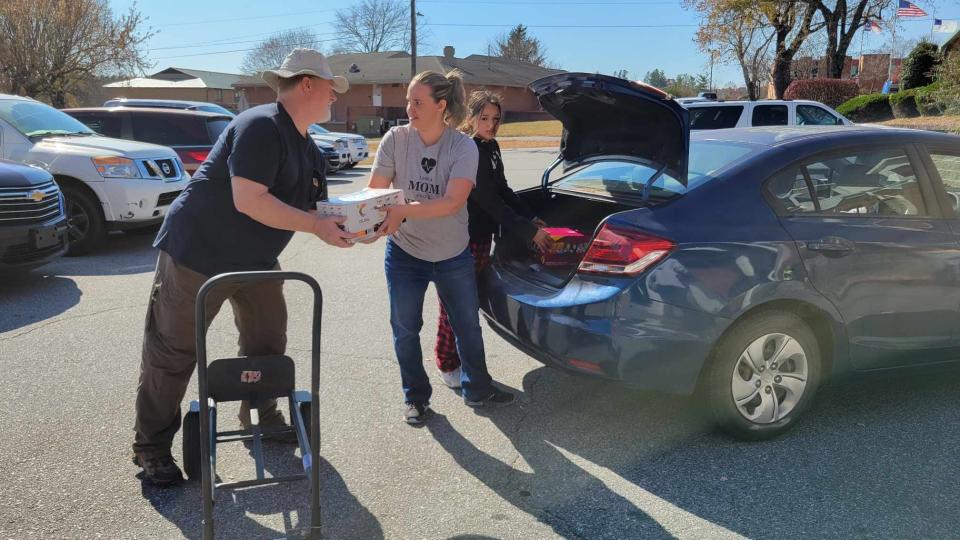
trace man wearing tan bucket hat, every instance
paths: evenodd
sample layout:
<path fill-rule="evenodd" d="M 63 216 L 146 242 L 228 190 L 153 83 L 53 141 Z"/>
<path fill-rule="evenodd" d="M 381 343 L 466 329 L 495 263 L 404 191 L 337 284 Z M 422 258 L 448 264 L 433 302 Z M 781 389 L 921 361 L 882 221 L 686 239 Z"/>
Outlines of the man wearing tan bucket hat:
<path fill-rule="evenodd" d="M 311 49 L 296 49 L 287 56 L 280 68 L 262 73 L 267 84 L 278 92 L 277 101 L 241 112 L 226 128 L 186 188 L 171 205 L 154 243 L 160 252 L 147 310 L 136 408 L 134 463 L 144 469 L 143 480 L 159 486 L 175 485 L 184 479 L 171 454 L 172 441 L 181 424 L 180 406 L 195 366 L 195 301 L 198 290 L 208 278 L 222 272 L 279 269 L 278 256 L 296 231 L 311 233 L 332 246 L 347 248 L 353 236 L 338 229 L 339 219 L 320 217 L 310 210 L 325 193 L 324 158 L 306 131 L 309 125 L 330 120 L 332 102 L 349 87 L 345 77 L 334 76 L 324 55 Z M 222 287 L 209 294 L 207 308 L 208 326 L 224 302 L 230 300 L 239 334 L 239 356 L 285 353 L 287 314 L 280 281 Z M 286 423 L 273 400 L 258 403 L 260 426 L 273 426 Z M 250 403 L 243 402 L 239 418 L 246 428 L 250 423 Z"/>

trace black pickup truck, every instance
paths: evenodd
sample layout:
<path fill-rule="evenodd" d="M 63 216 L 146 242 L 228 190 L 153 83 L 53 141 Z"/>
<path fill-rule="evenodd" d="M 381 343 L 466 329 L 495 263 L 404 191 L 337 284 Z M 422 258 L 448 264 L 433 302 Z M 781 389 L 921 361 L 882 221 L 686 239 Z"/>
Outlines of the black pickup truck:
<path fill-rule="evenodd" d="M 49 173 L 39 168 L 0 159 L 0 273 L 18 270 L 25 270 L 45 264 L 65 253 L 68 247 L 68 222 L 64 210 L 64 203 L 59 187 Z"/>

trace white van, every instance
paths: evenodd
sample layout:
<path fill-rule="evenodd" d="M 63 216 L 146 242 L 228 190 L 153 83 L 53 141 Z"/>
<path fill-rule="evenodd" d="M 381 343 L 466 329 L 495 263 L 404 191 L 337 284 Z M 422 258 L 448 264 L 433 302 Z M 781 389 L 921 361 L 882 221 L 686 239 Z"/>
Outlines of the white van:
<path fill-rule="evenodd" d="M 829 125 L 853 125 L 853 123 L 831 108 L 819 102 L 804 100 L 763 100 L 759 101 L 708 101 L 680 102 L 682 106 L 690 111 L 691 129 L 719 129 L 739 127 Z"/>
<path fill-rule="evenodd" d="M 0 94 L 0 157 L 42 167 L 52 174 L 62 190 L 70 223 L 70 254 L 82 254 L 90 251 L 103 242 L 109 230 L 146 230 L 161 222 L 170 205 L 190 179 L 176 153 L 167 147 L 100 136 L 82 123 L 61 111 L 30 98 Z"/>

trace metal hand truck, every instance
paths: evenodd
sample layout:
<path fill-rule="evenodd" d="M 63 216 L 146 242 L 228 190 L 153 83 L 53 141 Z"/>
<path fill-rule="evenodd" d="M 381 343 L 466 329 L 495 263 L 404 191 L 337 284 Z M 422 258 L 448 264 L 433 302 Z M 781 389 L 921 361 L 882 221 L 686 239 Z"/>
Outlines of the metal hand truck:
<path fill-rule="evenodd" d="M 202 539 L 214 539 L 213 504 L 216 490 L 276 484 L 290 481 L 308 479 L 311 491 L 310 526 L 303 538 L 319 539 L 321 529 L 319 462 L 320 431 L 319 410 L 320 349 L 322 306 L 322 293 L 317 281 L 304 273 L 281 271 L 222 273 L 208 280 L 199 290 L 196 300 L 196 347 L 199 401 L 192 401 L 183 423 L 183 460 L 185 472 L 190 479 L 200 478 L 203 503 Z M 311 353 L 312 369 L 310 393 L 295 390 L 295 362 L 287 355 L 271 355 L 216 359 L 207 365 L 206 334 L 206 299 L 213 289 L 224 284 L 255 282 L 271 280 L 292 280 L 304 282 L 311 287 L 313 294 L 312 349 Z M 265 479 L 262 440 L 264 435 L 296 432 L 305 473 Z M 216 444 L 252 440 L 257 479 L 225 483 L 216 483 Z M 251 429 L 220 432 L 216 430 L 217 403 L 241 400 L 251 400 Z M 257 399 L 288 398 L 291 423 L 290 427 L 260 427 Z"/>

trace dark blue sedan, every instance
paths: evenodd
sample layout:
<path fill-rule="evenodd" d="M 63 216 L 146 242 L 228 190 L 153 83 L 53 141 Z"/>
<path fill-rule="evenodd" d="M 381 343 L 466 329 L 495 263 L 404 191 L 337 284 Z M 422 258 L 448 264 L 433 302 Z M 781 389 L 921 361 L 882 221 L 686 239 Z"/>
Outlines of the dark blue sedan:
<path fill-rule="evenodd" d="M 584 374 L 622 381 L 646 389 L 686 394 L 700 393 L 715 421 L 736 436 L 758 440 L 784 432 L 810 404 L 820 382 L 834 374 L 960 361 L 960 138 L 931 132 L 865 127 L 746 128 L 689 133 L 686 112 L 670 99 L 642 85 L 599 75 L 561 74 L 532 84 L 543 106 L 564 123 L 559 178 L 520 194 L 550 225 L 575 228 L 593 239 L 579 264 L 546 267 L 531 248 L 502 237 L 481 283 L 481 307 L 495 332 L 543 363 Z"/>

